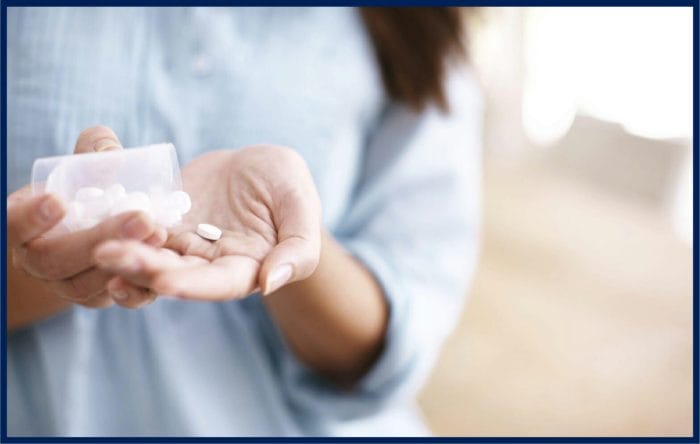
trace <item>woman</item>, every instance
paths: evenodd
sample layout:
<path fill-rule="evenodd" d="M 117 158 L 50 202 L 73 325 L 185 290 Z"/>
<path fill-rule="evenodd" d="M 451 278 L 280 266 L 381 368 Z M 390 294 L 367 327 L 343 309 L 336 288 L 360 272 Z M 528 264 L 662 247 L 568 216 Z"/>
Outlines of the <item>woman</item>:
<path fill-rule="evenodd" d="M 458 315 L 475 254 L 477 233 L 479 97 L 470 75 L 456 62 L 460 47 L 460 11 L 437 8 L 428 10 L 348 9 L 195 9 L 11 8 L 8 13 L 8 176 L 11 194 L 8 198 L 8 330 L 8 434 L 13 435 L 136 436 L 364 435 L 424 433 L 411 403 Z M 87 231 L 51 238 L 41 237 L 65 215 L 64 204 L 53 195 L 33 196 L 24 188 L 33 158 L 62 153 L 77 138 L 76 154 L 172 140 L 179 152 L 185 189 L 192 195 L 193 207 L 182 226 L 168 233 L 139 212 L 121 214 Z M 224 229 L 222 240 L 212 243 L 193 235 L 191 226 L 207 221 Z"/>

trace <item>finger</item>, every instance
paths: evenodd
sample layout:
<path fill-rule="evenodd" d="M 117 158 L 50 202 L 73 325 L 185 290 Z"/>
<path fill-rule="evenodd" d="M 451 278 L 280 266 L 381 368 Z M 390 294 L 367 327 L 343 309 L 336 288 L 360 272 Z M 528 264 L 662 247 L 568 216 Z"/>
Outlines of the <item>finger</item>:
<path fill-rule="evenodd" d="M 208 240 L 206 240 L 192 231 L 180 231 L 169 236 L 166 242 L 165 247 L 176 251 L 182 255 L 190 255 L 213 259 L 214 248 L 213 247 L 214 243 Z"/>
<path fill-rule="evenodd" d="M 265 259 L 261 268 L 259 280 L 264 294 L 267 295 L 292 282 L 305 279 L 313 273 L 318 263 L 320 249 L 318 240 L 298 237 L 288 237 L 277 244 Z"/>
<path fill-rule="evenodd" d="M 60 236 L 49 238 L 39 238 L 29 243 L 19 251 L 20 260 L 24 268 L 31 274 L 40 278 L 52 280 L 68 278 L 95 265 L 94 259 L 92 254 L 95 246 L 107 239 L 131 239 L 142 240 L 150 238 L 156 230 L 156 226 L 151 218 L 143 212 L 133 211 L 114 216 L 104 221 L 91 229 L 70 233 Z"/>
<path fill-rule="evenodd" d="M 21 188 L 15 191 L 7 196 L 7 201 L 8 205 L 13 202 L 18 201 L 24 200 L 33 196 L 33 191 L 31 185 L 26 185 Z"/>
<path fill-rule="evenodd" d="M 93 267 L 70 278 L 49 282 L 47 285 L 52 288 L 55 293 L 62 298 L 77 303 L 83 303 L 103 293 L 109 281 L 113 276 L 106 271 Z"/>
<path fill-rule="evenodd" d="M 114 301 L 110 295 L 106 290 L 102 290 L 99 294 L 84 301 L 79 302 L 75 302 L 75 303 L 88 308 L 102 309 L 114 305 Z"/>
<path fill-rule="evenodd" d="M 211 262 L 196 256 L 181 256 L 169 249 L 156 249 L 139 243 L 127 241 L 112 241 L 99 246 L 95 254 L 99 263 L 108 270 L 125 278 L 129 283 L 153 289 L 156 293 L 185 298 L 215 301 L 242 297 L 252 293 L 257 283 L 258 262 L 251 258 L 240 256 L 227 256 Z"/>
<path fill-rule="evenodd" d="M 7 237 L 8 247 L 13 248 L 17 247 L 41 235 L 50 229 L 55 225 L 64 217 L 66 210 L 65 206 L 60 198 L 53 194 L 45 194 L 37 196 L 28 196 L 25 198 L 8 198 L 7 205 Z"/>
<path fill-rule="evenodd" d="M 261 267 L 259 275 L 259 282 L 264 294 L 268 294 L 289 283 L 307 278 L 313 273 L 319 261 L 321 242 L 320 217 L 320 205 L 317 199 L 309 196 L 315 196 L 315 192 L 310 189 L 310 194 L 297 192 L 287 194 L 276 210 L 275 224 L 278 228 L 278 243 L 265 258 Z"/>
<path fill-rule="evenodd" d="M 192 231 L 184 231 L 177 233 L 173 233 L 167 240 L 165 244 L 166 248 L 173 250 L 184 256 L 198 256 L 210 260 L 210 261 L 222 256 L 241 255 L 249 256 L 260 261 L 265 257 L 268 252 L 269 247 L 252 236 L 245 234 L 228 231 L 224 231 L 223 236 L 217 241 L 213 242 L 205 239 Z"/>
<path fill-rule="evenodd" d="M 100 267 L 125 278 L 131 283 L 138 286 L 151 288 L 161 293 L 159 288 L 154 288 L 154 281 L 158 274 L 168 270 L 179 270 L 185 267 L 197 264 L 204 264 L 209 262 L 203 258 L 192 256 L 182 256 L 169 249 L 151 247 L 138 242 L 128 241 L 110 241 L 102 244 L 96 248 L 94 256 Z"/>
<path fill-rule="evenodd" d="M 182 298 L 210 301 L 218 301 L 241 298 L 250 294 L 257 288 L 257 272 L 260 264 L 250 257 L 240 256 L 226 256 L 209 263 L 201 264 L 192 264 L 182 268 L 164 270 L 153 278 L 153 286 L 159 293 L 166 294 Z"/>
<path fill-rule="evenodd" d="M 107 286 L 108 291 L 115 303 L 123 307 L 132 309 L 139 308 L 152 303 L 156 299 L 157 295 L 154 291 L 146 288 L 134 286 L 123 277 L 117 276 L 110 281 Z"/>
<path fill-rule="evenodd" d="M 109 128 L 105 126 L 98 125 L 93 127 L 88 128 L 82 131 L 77 140 L 74 151 L 75 154 L 113 150 L 118 150 L 123 149 L 121 144 L 115 133 Z"/>
<path fill-rule="evenodd" d="M 160 247 L 164 245 L 167 240 L 168 233 L 166 229 L 160 226 L 156 226 L 154 233 L 150 237 L 146 238 L 143 242 L 149 245 L 156 247 Z"/>

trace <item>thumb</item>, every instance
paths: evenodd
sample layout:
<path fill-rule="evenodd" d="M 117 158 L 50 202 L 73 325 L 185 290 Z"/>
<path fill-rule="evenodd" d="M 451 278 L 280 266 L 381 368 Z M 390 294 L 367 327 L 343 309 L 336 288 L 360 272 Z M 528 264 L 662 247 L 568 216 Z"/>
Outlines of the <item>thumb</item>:
<path fill-rule="evenodd" d="M 264 259 L 259 275 L 259 283 L 263 294 L 267 295 L 277 290 L 286 284 L 308 278 L 315 270 L 319 261 L 321 245 L 320 213 L 318 201 L 298 195 L 294 198 L 287 195 L 279 216 L 274 219 L 281 221 L 278 230 L 278 243 Z"/>
<path fill-rule="evenodd" d="M 106 151 L 123 149 L 119 140 L 113 130 L 105 126 L 98 125 L 83 130 L 79 136 L 75 145 L 74 154 L 93 152 Z"/>
<path fill-rule="evenodd" d="M 15 248 L 43 234 L 59 222 L 65 214 L 65 206 L 58 196 L 51 194 L 35 196 L 28 195 L 28 186 L 8 196 L 7 202 L 7 247 Z"/>
<path fill-rule="evenodd" d="M 297 237 L 290 237 L 279 243 L 266 258 L 261 268 L 260 279 L 263 294 L 267 295 L 292 282 L 308 278 L 315 270 L 319 260 L 320 246 L 320 240 L 310 240 Z"/>

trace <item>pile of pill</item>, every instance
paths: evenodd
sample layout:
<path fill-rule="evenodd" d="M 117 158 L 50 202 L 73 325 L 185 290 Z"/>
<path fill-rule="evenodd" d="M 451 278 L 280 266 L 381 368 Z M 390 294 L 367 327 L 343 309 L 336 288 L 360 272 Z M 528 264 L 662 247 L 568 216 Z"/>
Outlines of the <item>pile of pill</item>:
<path fill-rule="evenodd" d="M 64 225 L 71 231 L 75 231 L 90 228 L 107 218 L 124 212 L 138 210 L 146 213 L 153 218 L 156 223 L 165 227 L 172 227 L 181 221 L 183 215 L 191 209 L 191 201 L 189 195 L 183 191 L 166 191 L 159 189 L 152 189 L 147 193 L 139 191 L 127 192 L 123 185 L 116 183 L 104 189 L 96 187 L 82 187 L 75 192 L 73 198 L 68 204 L 67 214 L 63 221 Z"/>

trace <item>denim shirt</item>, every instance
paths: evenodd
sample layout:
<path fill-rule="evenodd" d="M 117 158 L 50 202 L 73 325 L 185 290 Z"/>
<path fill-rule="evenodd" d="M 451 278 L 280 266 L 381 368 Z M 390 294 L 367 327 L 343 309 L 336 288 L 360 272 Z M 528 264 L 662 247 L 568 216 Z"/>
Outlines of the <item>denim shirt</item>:
<path fill-rule="evenodd" d="M 416 434 L 424 431 L 410 410 L 416 393 L 427 377 L 443 342 L 457 320 L 476 257 L 478 233 L 481 101 L 475 80 L 467 70 L 453 70 L 447 84 L 453 111 L 447 115 L 431 107 L 418 114 L 386 98 L 370 41 L 354 8 L 8 8 L 8 161 L 6 178 L 10 192 L 28 183 L 32 162 L 37 157 L 70 153 L 81 129 L 98 124 L 112 127 L 125 147 L 173 141 L 182 165 L 205 151 L 269 142 L 294 147 L 308 162 L 322 201 L 324 226 L 372 272 L 382 286 L 391 310 L 384 350 L 368 373 L 353 390 L 339 390 L 298 361 L 255 294 L 243 300 L 218 303 L 191 303 L 163 298 L 140 310 L 74 308 L 8 336 L 8 432 L 10 436 L 261 436 Z"/>

